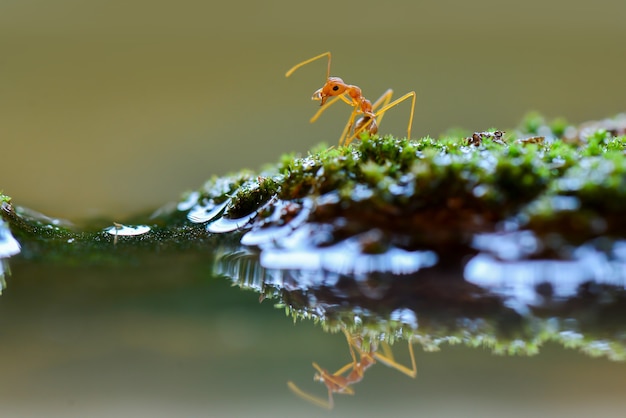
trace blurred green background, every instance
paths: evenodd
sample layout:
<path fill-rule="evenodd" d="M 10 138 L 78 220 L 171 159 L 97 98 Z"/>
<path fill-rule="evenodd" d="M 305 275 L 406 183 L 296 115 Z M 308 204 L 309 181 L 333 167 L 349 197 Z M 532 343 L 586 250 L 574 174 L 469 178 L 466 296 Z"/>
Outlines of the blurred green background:
<path fill-rule="evenodd" d="M 297 62 L 328 50 L 333 52 L 333 74 L 361 87 L 367 97 L 375 99 L 388 87 L 399 95 L 414 89 L 418 96 L 413 136 L 436 135 L 453 126 L 479 131 L 492 127 L 503 129 L 516 126 L 527 110 L 539 110 L 549 117 L 563 116 L 574 123 L 624 112 L 624 75 L 626 71 L 626 4 L 623 0 L 573 1 L 528 0 L 524 1 L 329 1 L 301 2 L 280 0 L 216 2 L 185 0 L 173 2 L 137 0 L 89 1 L 0 0 L 0 138 L 2 161 L 0 188 L 19 203 L 55 216 L 82 219 L 101 215 L 120 217 L 177 199 L 182 191 L 199 186 L 206 178 L 245 168 L 258 169 L 262 164 L 276 161 L 281 152 L 304 152 L 317 142 L 335 142 L 351 110 L 338 104 L 312 126 L 307 121 L 317 108 L 310 95 L 324 83 L 325 64 L 319 61 L 300 70 L 287 80 L 283 73 Z M 405 104 L 387 113 L 381 132 L 405 135 L 409 106 Z"/>
<path fill-rule="evenodd" d="M 413 136 L 436 135 L 453 126 L 476 130 L 514 127 L 528 110 L 539 110 L 549 117 L 564 116 L 574 123 L 624 112 L 624 75 L 626 71 L 626 4 L 623 0 L 573 1 L 328 1 L 302 2 L 281 0 L 214 2 L 193 0 L 161 1 L 0 0 L 0 188 L 20 205 L 76 220 L 99 216 L 118 218 L 176 200 L 182 191 L 200 186 L 208 177 L 273 162 L 284 152 L 304 152 L 318 142 L 335 143 L 351 110 L 337 104 L 312 126 L 308 121 L 318 107 L 309 97 L 325 80 L 325 63 L 313 63 L 285 80 L 284 71 L 300 61 L 328 50 L 333 51 L 333 74 L 362 87 L 366 96 L 375 99 L 388 87 L 398 95 L 414 89 L 418 96 Z M 328 368 L 341 367 L 349 358 L 343 336 L 326 334 L 309 322 L 296 326 L 268 301 L 258 306 L 258 295 L 231 287 L 227 280 L 212 277 L 209 261 L 159 257 L 159 261 L 121 267 L 55 266 L 12 259 L 13 274 L 0 301 L 0 397 L 3 416 L 320 416 L 323 412 L 290 394 L 287 379 L 323 397 L 324 387 L 313 382 L 312 360 Z M 373 367 L 352 397 L 338 396 L 334 416 L 524 416 L 623 416 L 624 366 L 549 345 L 536 358 L 495 357 L 485 350 L 446 346 L 441 353 L 418 353 L 419 376 L 415 381 L 383 366 Z M 405 135 L 408 104 L 387 113 L 380 132 Z"/>

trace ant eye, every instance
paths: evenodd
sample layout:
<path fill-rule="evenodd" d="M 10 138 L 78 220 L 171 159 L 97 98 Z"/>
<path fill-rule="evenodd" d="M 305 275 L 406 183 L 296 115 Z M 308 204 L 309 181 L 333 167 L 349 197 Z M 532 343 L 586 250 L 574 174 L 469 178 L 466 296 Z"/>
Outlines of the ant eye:
<path fill-rule="evenodd" d="M 336 85 L 332 87 L 332 89 L 333 91 L 337 91 L 339 88 L 340 87 Z"/>

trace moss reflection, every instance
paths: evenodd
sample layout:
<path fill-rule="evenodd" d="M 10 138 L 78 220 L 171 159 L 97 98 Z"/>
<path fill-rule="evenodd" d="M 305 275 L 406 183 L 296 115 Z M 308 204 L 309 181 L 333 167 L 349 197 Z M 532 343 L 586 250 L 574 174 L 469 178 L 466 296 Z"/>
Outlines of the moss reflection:
<path fill-rule="evenodd" d="M 260 264 L 258 254 L 247 250 L 235 251 L 227 250 L 217 256 L 216 273 L 228 276 L 240 286 L 260 292 L 261 300 L 271 298 L 295 320 L 313 320 L 330 332 L 346 331 L 367 341 L 393 343 L 398 339 L 420 344 L 427 351 L 438 350 L 444 344 L 463 344 L 474 347 L 486 347 L 498 354 L 536 354 L 544 343 L 553 341 L 595 356 L 605 356 L 614 360 L 626 360 L 626 321 L 626 297 L 624 273 L 607 277 L 571 273 L 590 261 L 590 254 L 566 268 L 557 260 L 529 260 L 514 262 L 498 260 L 486 252 L 481 252 L 467 259 L 460 258 L 454 263 L 423 268 L 410 274 L 373 273 L 356 276 L 321 270 L 286 270 L 266 269 Z M 596 272 L 626 271 L 626 260 L 607 260 L 604 266 L 596 263 Z"/>

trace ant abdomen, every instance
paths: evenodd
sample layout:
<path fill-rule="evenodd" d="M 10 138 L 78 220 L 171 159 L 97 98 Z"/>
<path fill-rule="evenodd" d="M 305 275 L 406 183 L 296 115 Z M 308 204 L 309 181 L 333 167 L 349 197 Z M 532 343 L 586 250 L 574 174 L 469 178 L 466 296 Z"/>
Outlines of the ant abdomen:
<path fill-rule="evenodd" d="M 357 132 L 363 132 L 367 131 L 371 134 L 376 134 L 378 131 L 378 127 L 375 118 L 366 115 L 358 119 L 355 124 L 354 131 Z"/>

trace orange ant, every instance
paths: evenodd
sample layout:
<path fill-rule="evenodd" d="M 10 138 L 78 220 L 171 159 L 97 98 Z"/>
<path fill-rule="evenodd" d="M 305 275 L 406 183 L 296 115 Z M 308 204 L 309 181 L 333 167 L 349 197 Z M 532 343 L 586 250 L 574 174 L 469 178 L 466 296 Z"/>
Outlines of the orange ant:
<path fill-rule="evenodd" d="M 330 51 L 301 62 L 293 67 L 286 74 L 287 78 L 299 68 L 305 65 L 324 57 L 328 57 L 327 80 L 323 87 L 314 92 L 312 100 L 320 101 L 320 106 L 328 105 L 320 109 L 311 119 L 311 123 L 316 121 L 326 108 L 340 100 L 353 107 L 352 113 L 339 139 L 339 145 L 348 145 L 364 131 L 374 134 L 378 132 L 378 126 L 381 122 L 385 112 L 408 98 L 412 98 L 411 110 L 406 137 L 410 139 L 416 98 L 416 93 L 412 91 L 390 103 L 393 92 L 390 88 L 373 104 L 363 96 L 361 90 L 358 86 L 346 84 L 340 77 L 330 77 L 331 57 Z M 374 110 L 381 105 L 383 106 L 377 111 Z M 353 135 L 349 134 L 354 126 Z M 329 96 L 334 98 L 328 100 Z M 357 115 L 362 115 L 357 119 Z"/>
<path fill-rule="evenodd" d="M 375 344 L 371 346 L 368 352 L 361 350 L 362 342 L 361 338 L 355 338 L 349 335 L 344 328 L 343 331 L 347 339 L 352 361 L 341 368 L 332 374 L 320 367 L 317 363 L 313 362 L 313 367 L 318 371 L 314 376 L 314 380 L 322 382 L 326 385 L 328 392 L 328 401 L 305 392 L 296 386 L 293 382 L 289 381 L 288 386 L 296 395 L 318 406 L 329 409 L 334 407 L 333 393 L 346 394 L 352 395 L 355 391 L 349 386 L 359 382 L 363 379 L 366 370 L 378 361 L 403 373 L 413 378 L 417 376 L 417 369 L 412 345 L 409 340 L 409 352 L 411 360 L 411 369 L 396 362 L 388 344 L 383 342 L 383 348 L 384 354 L 377 353 Z M 359 361 L 356 360 L 355 349 L 359 352 Z M 343 374 L 351 370 L 347 375 Z"/>

